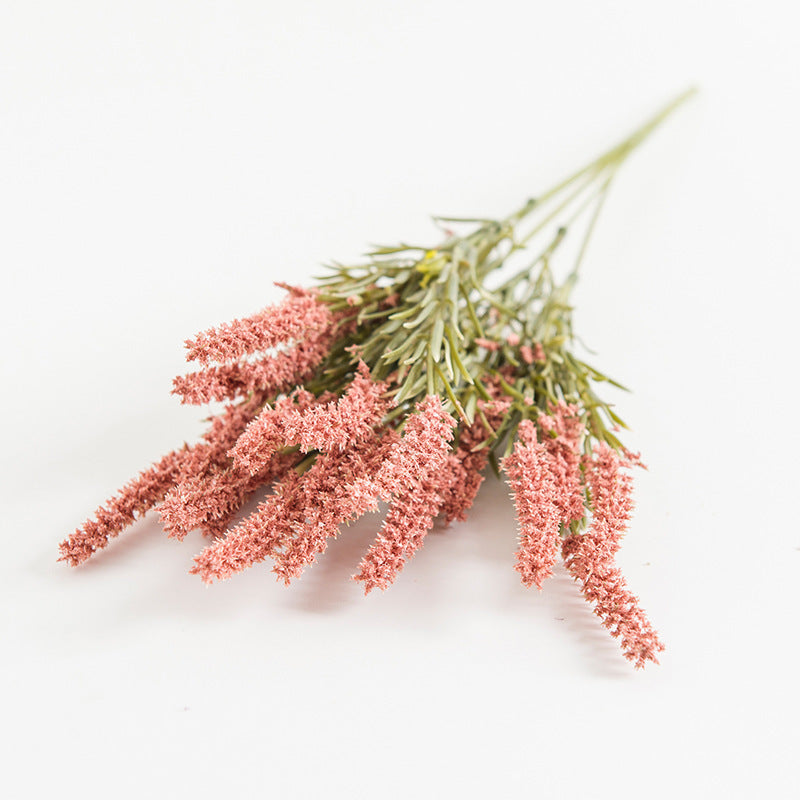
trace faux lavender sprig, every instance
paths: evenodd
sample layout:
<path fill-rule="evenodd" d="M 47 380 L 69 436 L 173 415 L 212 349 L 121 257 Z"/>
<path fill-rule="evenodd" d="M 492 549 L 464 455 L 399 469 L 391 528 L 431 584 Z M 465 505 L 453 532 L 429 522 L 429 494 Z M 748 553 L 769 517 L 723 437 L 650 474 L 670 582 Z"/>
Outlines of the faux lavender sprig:
<path fill-rule="evenodd" d="M 208 330 L 187 341 L 187 359 L 200 369 L 175 379 L 173 391 L 186 403 L 226 402 L 200 443 L 175 449 L 128 484 L 60 545 L 61 559 L 76 566 L 104 547 L 138 516 L 158 505 L 166 533 L 180 539 L 196 528 L 213 537 L 196 559 L 191 572 L 210 583 L 270 559 L 277 577 L 289 584 L 314 562 L 342 526 L 388 502 L 386 520 L 353 577 L 368 591 L 389 586 L 419 549 L 438 516 L 449 522 L 466 519 L 489 465 L 509 483 L 517 510 L 519 541 L 515 567 L 524 583 L 542 589 L 560 555 L 589 603 L 636 667 L 654 660 L 663 646 L 613 560 L 632 511 L 630 468 L 641 463 L 616 438 L 623 421 L 595 392 L 597 383 L 614 382 L 575 354 L 569 296 L 611 181 L 628 156 L 691 92 L 676 99 L 628 138 L 550 190 L 500 220 L 438 218 L 446 237 L 434 247 L 405 244 L 374 249 L 360 265 L 334 265 L 313 289 L 283 286 L 286 299 L 255 314 Z M 557 281 L 555 268 L 576 233 L 573 261 L 563 280 Z M 256 492 L 268 492 L 251 515 L 239 520 L 239 510 Z"/>

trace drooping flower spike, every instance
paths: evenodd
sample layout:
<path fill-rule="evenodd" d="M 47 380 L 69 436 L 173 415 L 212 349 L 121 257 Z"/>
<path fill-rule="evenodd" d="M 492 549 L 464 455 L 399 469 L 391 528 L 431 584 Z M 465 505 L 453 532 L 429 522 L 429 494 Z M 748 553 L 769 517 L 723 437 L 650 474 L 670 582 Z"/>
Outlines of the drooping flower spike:
<path fill-rule="evenodd" d="M 632 512 L 630 468 L 642 464 L 616 438 L 623 421 L 595 392 L 595 384 L 611 380 L 575 354 L 569 295 L 611 180 L 630 153 L 691 93 L 676 99 L 631 136 L 552 189 L 501 220 L 445 219 L 445 239 L 433 248 L 407 244 L 374 249 L 363 264 L 336 266 L 311 289 L 278 284 L 288 293 L 281 302 L 186 340 L 187 359 L 199 368 L 174 380 L 173 391 L 185 403 L 225 402 L 200 442 L 173 450 L 130 482 L 60 545 L 61 559 L 75 566 L 93 556 L 139 516 L 157 507 L 167 535 L 180 539 L 196 529 L 210 536 L 190 571 L 210 584 L 270 559 L 276 577 L 289 584 L 316 560 L 345 525 L 387 503 L 384 522 L 353 576 L 368 591 L 387 588 L 422 545 L 438 517 L 446 524 L 465 520 L 489 466 L 509 482 L 519 526 L 515 567 L 525 585 L 544 589 L 560 557 L 586 599 L 636 668 L 656 659 L 663 646 L 613 560 Z M 572 268 L 559 283 L 554 270 L 574 239 Z M 261 492 L 261 501 L 249 516 L 240 515 L 245 502 Z M 449 228 L 468 225 L 461 236 Z"/>

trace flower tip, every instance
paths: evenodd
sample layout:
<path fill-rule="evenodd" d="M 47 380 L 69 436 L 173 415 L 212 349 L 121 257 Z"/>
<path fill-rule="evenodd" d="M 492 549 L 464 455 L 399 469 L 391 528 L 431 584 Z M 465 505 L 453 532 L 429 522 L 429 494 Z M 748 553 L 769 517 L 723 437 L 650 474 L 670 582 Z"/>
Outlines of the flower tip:
<path fill-rule="evenodd" d="M 540 593 L 543 589 L 542 583 L 545 578 L 550 576 L 547 574 L 532 573 L 528 571 L 529 567 L 527 565 L 517 564 L 514 568 L 520 573 L 521 581 L 526 588 L 531 588 L 535 586 Z"/>
<path fill-rule="evenodd" d="M 206 585 L 210 585 L 216 580 L 224 579 L 225 576 L 221 574 L 219 570 L 214 568 L 213 555 L 206 550 L 198 555 L 194 558 L 195 565 L 189 570 L 189 574 L 195 575 L 199 575 L 201 579 Z"/>
<path fill-rule="evenodd" d="M 196 359 L 197 355 L 196 348 L 196 340 L 192 338 L 188 338 L 183 341 L 184 347 L 187 351 L 185 358 L 188 363 Z"/>
<path fill-rule="evenodd" d="M 73 541 L 71 536 L 59 544 L 59 550 L 60 556 L 56 562 L 65 562 L 72 567 L 77 567 L 89 559 L 95 553 L 95 548 L 91 543 L 77 539 Z M 81 532 L 79 528 L 74 537 L 78 537 Z"/>
<path fill-rule="evenodd" d="M 351 580 L 358 582 L 362 582 L 365 597 L 372 591 L 377 588 L 384 590 L 387 588 L 387 584 L 382 583 L 376 579 L 374 575 L 370 575 L 368 571 L 362 566 L 361 571 L 351 576 Z"/>
<path fill-rule="evenodd" d="M 381 585 L 374 581 L 364 580 L 364 596 L 368 596 L 373 590 L 377 589 L 381 589 L 381 591 L 385 591 L 386 587 Z M 358 576 L 354 576 L 354 580 L 359 580 Z"/>
<path fill-rule="evenodd" d="M 519 423 L 517 431 L 519 440 L 527 445 L 531 445 L 537 443 L 537 434 L 535 425 L 532 421 L 526 419 Z"/>

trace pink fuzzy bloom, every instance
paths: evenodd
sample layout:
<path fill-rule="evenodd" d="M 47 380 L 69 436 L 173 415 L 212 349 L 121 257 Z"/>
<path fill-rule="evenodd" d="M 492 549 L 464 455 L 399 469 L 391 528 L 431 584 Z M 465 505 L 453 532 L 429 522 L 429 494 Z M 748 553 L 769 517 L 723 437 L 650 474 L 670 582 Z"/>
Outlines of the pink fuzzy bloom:
<path fill-rule="evenodd" d="M 290 293 L 281 303 L 266 308 L 254 315 L 243 319 L 237 319 L 206 331 L 186 341 L 187 361 L 196 360 L 204 366 L 215 360 L 223 362 L 238 359 L 247 354 L 267 350 L 300 338 L 309 338 L 325 329 L 331 318 L 327 308 L 316 299 L 316 292 L 286 286 Z"/>
<path fill-rule="evenodd" d="M 158 462 L 123 487 L 118 494 L 96 510 L 93 519 L 88 520 L 59 546 L 61 556 L 59 560 L 67 561 L 71 566 L 79 565 L 108 544 L 110 540 L 159 502 L 175 482 L 186 459 L 188 450 L 170 452 Z"/>
<path fill-rule="evenodd" d="M 226 406 L 223 412 L 211 418 L 211 427 L 203 436 L 203 440 L 189 448 L 174 486 L 179 486 L 186 481 L 209 478 L 218 472 L 227 469 L 230 464 L 228 452 L 258 412 L 264 401 L 264 395 L 255 392 L 248 400 Z"/>
<path fill-rule="evenodd" d="M 388 431 L 381 437 L 377 436 L 344 452 L 317 455 L 314 464 L 302 475 L 292 470 L 277 484 L 275 493 L 262 502 L 254 513 L 228 533 L 227 537 L 206 548 L 197 558 L 192 573 L 200 575 L 207 582 L 228 577 L 269 557 L 276 560 L 275 572 L 287 582 L 294 577 L 325 548 L 328 537 L 334 536 L 339 525 L 377 507 L 377 489 L 371 481 L 364 479 L 374 475 L 396 437 L 393 431 Z"/>
<path fill-rule="evenodd" d="M 222 580 L 265 559 L 291 534 L 292 524 L 302 518 L 303 509 L 296 503 L 300 496 L 298 488 L 301 478 L 296 471 L 290 470 L 276 486 L 275 493 L 266 498 L 251 515 L 231 530 L 225 538 L 216 541 L 207 547 L 194 559 L 196 565 L 189 571 L 193 574 L 199 574 L 204 582 L 210 583 L 214 580 Z"/>
<path fill-rule="evenodd" d="M 289 414 L 295 411 L 304 411 L 320 401 L 312 394 L 302 389 L 296 389 L 291 395 L 279 399 L 271 406 L 265 407 L 257 417 L 250 423 L 229 452 L 235 466 L 255 475 L 268 464 L 275 451 L 287 445 L 285 422 Z"/>
<path fill-rule="evenodd" d="M 287 583 L 324 550 L 329 536 L 335 536 L 339 525 L 356 518 L 377 505 L 378 485 L 373 481 L 397 436 L 393 431 L 377 429 L 389 404 L 381 397 L 387 386 L 372 381 L 365 365 L 360 365 L 356 375 L 338 403 L 317 404 L 306 394 L 298 394 L 300 408 L 287 400 L 276 404 L 275 413 L 263 421 L 263 413 L 248 429 L 244 448 L 241 440 L 232 450 L 236 468 L 248 471 L 261 464 L 259 451 L 271 455 L 280 439 L 285 444 L 300 443 L 303 450 L 321 449 L 313 464 L 301 477 L 290 477 L 279 485 L 276 495 L 267 499 L 254 514 L 231 532 L 227 539 L 204 551 L 195 570 L 206 580 L 223 577 L 272 555 L 276 562 L 275 570 Z"/>
<path fill-rule="evenodd" d="M 520 353 L 526 364 L 530 365 L 534 363 L 544 363 L 546 359 L 544 348 L 538 341 L 533 347 L 526 345 L 522 345 L 520 348 Z"/>
<path fill-rule="evenodd" d="M 226 405 L 223 411 L 210 419 L 211 427 L 202 437 L 204 441 L 194 446 L 191 458 L 187 466 L 187 474 L 196 474 L 208 465 L 226 464 L 228 460 L 228 452 L 261 408 L 266 398 L 264 394 L 259 392 L 244 401 Z"/>
<path fill-rule="evenodd" d="M 407 416 L 402 438 L 396 442 L 376 478 L 382 499 L 388 499 L 394 494 L 402 493 L 409 480 L 415 475 L 419 475 L 427 469 L 429 458 L 436 462 L 446 457 L 456 424 L 455 420 L 444 410 L 441 399 L 438 395 L 428 395 L 416 405 L 416 413 Z"/>
<path fill-rule="evenodd" d="M 376 588 L 386 589 L 396 578 L 408 559 L 422 546 L 425 536 L 433 527 L 435 519 L 443 504 L 445 495 L 451 486 L 455 476 L 450 459 L 457 461 L 453 455 L 435 470 L 429 468 L 418 480 L 410 481 L 405 494 L 396 496 L 390 507 L 379 535 L 359 565 L 359 571 L 353 578 L 363 582 L 365 594 Z"/>
<path fill-rule="evenodd" d="M 477 450 L 494 432 L 499 426 L 510 404 L 510 398 L 486 402 L 482 401 L 479 405 L 491 428 L 487 428 L 483 418 L 478 417 L 472 425 L 462 430 L 452 464 L 453 482 L 445 494 L 441 510 L 447 524 L 455 520 L 465 521 L 484 478 L 482 474 L 488 463 L 489 451 L 488 445 Z"/>
<path fill-rule="evenodd" d="M 515 333 L 510 333 L 507 338 L 507 342 L 510 346 L 515 347 L 519 345 L 520 339 L 519 335 Z"/>
<path fill-rule="evenodd" d="M 540 415 L 537 422 L 544 432 L 548 434 L 551 441 L 559 441 L 573 449 L 577 449 L 581 438 L 585 430 L 585 426 L 580 417 L 580 410 L 576 404 L 566 404 L 562 402 L 555 405 L 550 404 L 549 413 Z"/>
<path fill-rule="evenodd" d="M 529 365 L 533 364 L 534 360 L 534 354 L 532 348 L 528 345 L 522 345 L 520 348 L 520 353 L 525 363 Z"/>
<path fill-rule="evenodd" d="M 291 454 L 275 454 L 255 475 L 235 466 L 224 468 L 218 467 L 202 475 L 191 476 L 172 488 L 159 508 L 162 525 L 169 536 L 181 539 L 190 531 L 202 527 L 208 532 L 221 532 L 243 504 L 258 489 L 280 478 L 300 460 L 300 455 Z"/>
<path fill-rule="evenodd" d="M 354 579 L 363 581 L 366 593 L 375 587 L 385 588 L 392 582 L 408 558 L 421 546 L 425 535 L 431 528 L 454 478 L 449 444 L 457 421 L 444 410 L 440 397 L 430 394 L 417 405 L 417 412 L 407 418 L 402 439 L 396 442 L 377 476 L 381 496 L 394 498 L 379 536 L 365 556 Z"/>
<path fill-rule="evenodd" d="M 443 496 L 440 511 L 448 525 L 455 520 L 464 522 L 485 477 L 481 474 L 488 462 L 488 449 L 472 453 L 468 449 L 459 447 L 456 453 L 452 455 L 449 467 L 452 479 L 449 486 Z"/>
<path fill-rule="evenodd" d="M 559 551 L 561 514 L 556 501 L 556 484 L 551 470 L 546 446 L 537 442 L 535 425 L 529 420 L 525 420 L 519 424 L 518 433 L 519 438 L 511 455 L 503 460 L 503 467 L 514 496 L 519 526 L 519 548 L 517 552 L 515 569 L 520 573 L 523 583 L 527 586 L 535 585 L 540 589 L 543 580 L 551 575 Z"/>
<path fill-rule="evenodd" d="M 337 402 L 331 401 L 324 405 L 318 404 L 289 412 L 283 419 L 283 432 L 286 443 L 300 446 L 301 451 L 308 452 L 315 449 L 325 451 L 342 450 L 355 443 L 372 437 L 376 425 L 380 423 L 391 403 L 384 397 L 387 387 L 386 383 L 373 381 L 366 364 L 362 361 L 358 366 L 356 374 L 343 395 Z"/>
<path fill-rule="evenodd" d="M 263 470 L 257 482 L 246 475 L 232 473 L 228 452 L 258 412 L 264 400 L 264 395 L 254 394 L 248 401 L 226 407 L 223 413 L 213 419 L 211 430 L 204 435 L 205 441 L 194 446 L 177 481 L 167 494 L 159 510 L 164 530 L 172 537 L 182 539 L 189 531 L 228 516 L 232 516 L 247 496 L 270 477 Z"/>
<path fill-rule="evenodd" d="M 204 521 L 199 528 L 203 536 L 212 540 L 216 540 L 225 536 L 229 529 L 232 521 L 236 515 L 238 508 L 227 514 L 215 519 Z M 246 497 L 243 502 L 247 501 Z"/>
<path fill-rule="evenodd" d="M 388 430 L 381 436 L 374 435 L 368 439 L 355 442 L 346 450 L 336 450 L 318 455 L 314 464 L 304 476 L 299 503 L 304 510 L 301 520 L 293 526 L 292 535 L 270 553 L 275 561 L 274 571 L 287 585 L 295 578 L 325 550 L 329 539 L 337 535 L 340 525 L 351 522 L 369 511 L 378 509 L 379 486 L 375 479 L 398 437 L 394 431 Z"/>
<path fill-rule="evenodd" d="M 274 570 L 287 584 L 326 549 L 328 538 L 336 535 L 341 524 L 354 520 L 377 506 L 379 487 L 376 478 L 397 438 L 394 431 L 383 429 L 376 431 L 390 403 L 382 397 L 386 390 L 386 384 L 372 381 L 367 365 L 361 362 L 352 381 L 338 402 L 314 406 L 302 411 L 292 411 L 284 421 L 287 443 L 298 443 L 302 452 L 316 449 L 323 451 L 306 475 L 302 485 L 304 497 L 302 504 L 307 510 L 303 523 L 296 528 L 294 536 L 279 553 L 273 555 L 276 564 Z"/>
<path fill-rule="evenodd" d="M 628 450 L 627 448 L 622 448 L 622 454 L 627 466 L 636 466 L 646 470 L 648 469 L 647 465 L 643 461 L 641 457 L 641 453 Z"/>
<path fill-rule="evenodd" d="M 589 494 L 593 516 L 590 528 L 585 535 L 590 538 L 596 551 L 607 559 L 612 559 L 621 544 L 621 538 L 625 531 L 633 510 L 632 490 L 633 485 L 631 476 L 623 472 L 622 468 L 629 465 L 606 443 L 595 444 L 593 457 L 583 457 L 585 481 Z"/>
<path fill-rule="evenodd" d="M 174 485 L 189 475 L 196 475 L 226 461 L 226 453 L 258 408 L 261 398 L 256 396 L 248 402 L 228 407 L 213 419 L 210 430 L 203 437 L 204 441 L 170 453 L 129 483 L 114 497 L 96 511 L 94 516 L 60 545 L 61 559 L 76 566 L 107 545 L 110 540 L 162 500 Z"/>
<path fill-rule="evenodd" d="M 492 351 L 497 351 L 500 347 L 500 343 L 495 341 L 490 340 L 483 338 L 475 338 L 474 341 L 476 345 L 483 348 Z"/>
<path fill-rule="evenodd" d="M 325 330 L 295 344 L 291 349 L 267 356 L 255 361 L 245 361 L 217 366 L 174 378 L 172 392 L 181 396 L 183 403 L 200 404 L 246 395 L 256 389 L 271 394 L 279 394 L 307 381 L 327 355 L 336 336 L 336 325 L 329 325 Z"/>
<path fill-rule="evenodd" d="M 581 453 L 580 444 L 585 428 L 576 405 L 560 403 L 556 406 L 551 406 L 549 414 L 541 414 L 537 421 L 544 434 L 543 443 L 547 451 L 548 465 L 554 481 L 554 500 L 559 512 L 560 522 L 566 524 L 583 518 L 585 514 L 584 493 L 580 468 L 581 464 Z"/>
<path fill-rule="evenodd" d="M 624 655 L 638 668 L 643 667 L 648 660 L 658 664 L 657 654 L 665 648 L 642 609 L 638 606 L 638 598 L 629 591 L 620 570 L 611 562 L 601 559 L 589 540 L 580 535 L 570 535 L 563 541 L 562 552 L 568 570 L 580 584 L 583 595 L 594 607 L 595 612 L 612 635 L 620 639 Z"/>
<path fill-rule="evenodd" d="M 613 561 L 633 507 L 631 496 L 632 484 L 630 477 L 621 473 L 621 467 L 626 465 L 607 444 L 596 445 L 594 459 L 585 459 L 584 464 L 593 513 L 591 526 L 585 534 L 571 535 L 564 540 L 562 552 L 568 570 L 580 584 L 583 595 L 594 607 L 595 612 L 612 635 L 620 639 L 624 655 L 640 669 L 649 660 L 657 663 L 656 653 L 664 649 L 649 621 L 638 603 L 638 599 L 627 588 L 625 580 Z"/>

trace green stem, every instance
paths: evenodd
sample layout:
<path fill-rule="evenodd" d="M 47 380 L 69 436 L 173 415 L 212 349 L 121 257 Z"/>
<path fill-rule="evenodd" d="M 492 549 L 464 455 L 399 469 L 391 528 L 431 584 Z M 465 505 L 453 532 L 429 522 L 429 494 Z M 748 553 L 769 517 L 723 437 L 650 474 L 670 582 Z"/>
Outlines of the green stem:
<path fill-rule="evenodd" d="M 578 271 L 587 250 L 588 244 L 608 193 L 608 189 L 615 173 L 612 173 L 604 182 L 598 194 L 596 204 L 585 233 L 573 268 L 567 278 L 567 282 L 568 288 L 572 286 L 577 279 Z"/>
<path fill-rule="evenodd" d="M 523 206 L 508 217 L 506 221 L 512 225 L 516 224 L 529 215 L 536 209 L 548 201 L 588 173 L 594 171 L 599 171 L 608 166 L 618 167 L 635 148 L 639 146 L 654 130 L 676 110 L 698 92 L 693 86 L 675 98 L 665 106 L 633 133 L 590 163 L 586 165 L 537 198 L 532 198 Z"/>

